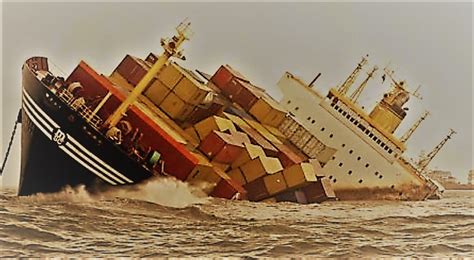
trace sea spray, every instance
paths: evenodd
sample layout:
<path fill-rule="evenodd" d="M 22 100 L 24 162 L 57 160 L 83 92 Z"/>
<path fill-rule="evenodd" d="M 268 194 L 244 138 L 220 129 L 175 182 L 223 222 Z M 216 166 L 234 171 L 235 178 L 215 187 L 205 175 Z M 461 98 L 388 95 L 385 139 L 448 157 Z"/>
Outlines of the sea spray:
<path fill-rule="evenodd" d="M 114 188 L 106 192 L 100 194 L 101 196 L 108 197 L 117 197 L 141 200 L 150 202 L 169 207 L 180 208 L 187 207 L 191 205 L 204 203 L 208 201 L 208 197 L 202 190 L 200 186 L 191 186 L 187 183 L 171 178 L 154 178 L 142 184 L 131 186 Z"/>
<path fill-rule="evenodd" d="M 62 202 L 73 202 L 77 203 L 84 202 L 89 202 L 112 199 L 117 197 L 121 198 L 145 201 L 158 204 L 163 206 L 177 208 L 184 208 L 196 204 L 206 203 L 209 199 L 202 189 L 207 187 L 202 185 L 191 185 L 173 178 L 153 178 L 145 182 L 130 186 L 122 186 L 112 187 L 106 190 L 92 193 L 88 192 L 84 185 L 73 187 L 67 186 L 62 191 L 54 193 L 46 194 L 39 193 L 35 195 L 24 197 L 25 200 L 40 202 L 51 202 L 55 201 Z"/>

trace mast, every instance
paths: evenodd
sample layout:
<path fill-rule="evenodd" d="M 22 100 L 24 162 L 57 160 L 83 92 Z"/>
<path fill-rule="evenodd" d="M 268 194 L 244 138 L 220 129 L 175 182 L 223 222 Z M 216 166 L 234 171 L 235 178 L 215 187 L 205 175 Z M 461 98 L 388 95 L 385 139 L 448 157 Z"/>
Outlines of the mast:
<path fill-rule="evenodd" d="M 437 154 L 439 152 L 449 139 L 451 139 L 452 135 L 456 133 L 453 129 L 450 129 L 450 131 L 448 135 L 433 149 L 430 153 L 419 160 L 417 164 L 418 164 L 418 169 L 420 172 L 424 172 L 424 171 L 428 165 Z"/>
<path fill-rule="evenodd" d="M 361 70 L 363 66 L 367 64 L 368 61 L 367 60 L 368 55 L 364 56 L 366 57 L 362 57 L 362 59 L 354 70 L 344 82 L 338 89 L 338 92 L 344 95 L 348 92 L 349 88 L 352 86 Z"/>
<path fill-rule="evenodd" d="M 362 92 L 366 86 L 370 78 L 372 78 L 374 74 L 378 69 L 378 67 L 376 66 L 374 66 L 371 72 L 367 73 L 368 76 L 367 77 L 353 93 L 351 94 L 350 99 L 352 102 L 356 103 Z"/>
<path fill-rule="evenodd" d="M 185 58 L 182 52 L 179 48 L 184 41 L 189 39 L 191 32 L 189 29 L 190 23 L 185 20 L 179 24 L 176 28 L 178 34 L 169 39 L 170 38 L 161 39 L 160 42 L 165 51 L 159 56 L 159 58 L 140 81 L 128 96 L 104 123 L 105 127 L 110 129 L 116 126 L 119 121 L 125 116 L 129 108 L 138 98 L 156 75 L 164 66 L 167 61 L 172 57 L 176 57 L 184 60 Z"/>
<path fill-rule="evenodd" d="M 421 116 L 413 125 L 400 139 L 401 142 L 405 143 L 411 136 L 419 126 L 421 123 L 421 122 L 425 120 L 429 114 L 428 110 L 427 112 L 426 110 Z"/>

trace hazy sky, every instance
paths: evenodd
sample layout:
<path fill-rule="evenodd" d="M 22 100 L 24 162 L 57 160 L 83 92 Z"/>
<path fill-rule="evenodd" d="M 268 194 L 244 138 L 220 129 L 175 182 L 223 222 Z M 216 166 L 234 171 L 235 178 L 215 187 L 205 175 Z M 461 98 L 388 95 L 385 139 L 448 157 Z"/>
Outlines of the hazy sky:
<path fill-rule="evenodd" d="M 68 75 L 82 58 L 101 73 L 109 74 L 126 53 L 143 57 L 150 51 L 161 52 L 159 38 L 173 34 L 174 28 L 184 17 L 189 17 L 195 33 L 191 41 L 185 44 L 185 54 L 188 59 L 183 65 L 193 69 L 198 68 L 212 74 L 222 64 L 230 64 L 257 84 L 265 88 L 276 97 L 280 96 L 275 84 L 286 70 L 309 82 L 319 72 L 323 73 L 315 87 L 325 94 L 329 88 L 338 84 L 346 78 L 363 55 L 369 54 L 369 68 L 376 64 L 382 69 L 389 61 L 397 79 L 405 79 L 412 91 L 421 83 L 422 101 L 411 98 L 409 115 L 396 134 L 400 136 L 426 108 L 432 113 L 409 141 L 406 156 L 416 157 L 421 150 L 431 150 L 453 127 L 458 133 L 433 162 L 430 167 L 449 170 L 464 181 L 469 169 L 473 168 L 472 47 L 472 3 L 224 3 L 19 3 L 4 3 L 2 21 L 2 91 L 1 110 L 3 155 L 21 99 L 21 65 L 28 57 L 38 55 L 46 56 Z M 361 103 L 370 109 L 389 86 L 380 84 L 381 71 L 369 84 L 361 98 Z M 11 185 L 17 182 L 19 169 L 19 137 L 13 152 L 15 157 L 9 163 L 4 184 Z"/>

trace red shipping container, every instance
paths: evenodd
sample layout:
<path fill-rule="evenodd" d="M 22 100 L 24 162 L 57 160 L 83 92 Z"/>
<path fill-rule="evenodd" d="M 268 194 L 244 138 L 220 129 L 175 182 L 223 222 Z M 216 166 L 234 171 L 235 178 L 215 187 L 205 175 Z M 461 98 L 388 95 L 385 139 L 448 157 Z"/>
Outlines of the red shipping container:
<path fill-rule="evenodd" d="M 267 190 L 263 178 L 259 178 L 257 179 L 244 185 L 244 187 L 247 192 L 247 196 L 248 200 L 253 201 L 259 201 L 269 197 L 270 195 Z"/>
<path fill-rule="evenodd" d="M 302 158 L 292 151 L 290 148 L 283 144 L 274 143 L 274 146 L 278 149 L 278 153 L 277 156 L 279 159 L 283 167 L 284 168 L 288 167 L 292 165 L 298 164 L 304 161 L 303 158 Z"/>
<path fill-rule="evenodd" d="M 258 99 L 258 95 L 256 94 L 256 90 L 253 89 L 256 88 L 249 83 L 238 80 L 237 79 L 237 84 L 241 85 L 240 86 L 240 90 L 232 97 L 232 100 L 241 106 L 244 110 L 249 111 L 252 106 L 256 103 Z"/>
<path fill-rule="evenodd" d="M 277 157 L 278 155 L 278 150 L 269 142 L 255 130 L 253 128 L 246 126 L 242 125 L 240 126 L 236 126 L 239 128 L 244 132 L 247 134 L 250 139 L 252 144 L 258 145 L 261 146 L 267 156 L 273 157 Z"/>
<path fill-rule="evenodd" d="M 217 131 L 213 131 L 199 144 L 198 149 L 206 155 L 210 159 L 217 162 L 222 163 L 230 164 L 244 151 L 244 147 L 243 143 L 250 143 L 250 141 L 246 135 L 242 133 L 236 133 L 228 134 Z"/>
<path fill-rule="evenodd" d="M 131 108 L 127 113 L 126 120 L 130 122 L 133 127 L 141 130 L 144 134 L 140 144 L 145 147 L 148 146 L 160 153 L 165 164 L 165 172 L 172 175 L 181 180 L 186 180 L 188 176 L 199 162 L 197 158 L 191 154 L 183 144 L 179 143 L 158 125 L 147 115 L 135 106 L 131 106 Z M 118 106 L 125 98 L 124 94 L 117 90 L 107 78 L 98 74 L 91 68 L 85 62 L 81 61 L 68 78 L 66 82 L 80 82 L 87 94 L 98 95 L 104 95 L 109 91 L 113 94 L 98 114 L 103 119 L 107 118 Z"/>
<path fill-rule="evenodd" d="M 245 189 L 236 181 L 232 179 L 225 173 L 219 169 L 217 169 L 216 172 L 217 174 L 221 175 L 222 180 L 218 183 L 214 189 L 210 194 L 210 196 L 215 197 L 229 199 L 234 199 L 232 198 L 241 199 L 245 199 L 247 195 L 247 193 Z M 238 195 L 236 194 L 239 193 Z"/>

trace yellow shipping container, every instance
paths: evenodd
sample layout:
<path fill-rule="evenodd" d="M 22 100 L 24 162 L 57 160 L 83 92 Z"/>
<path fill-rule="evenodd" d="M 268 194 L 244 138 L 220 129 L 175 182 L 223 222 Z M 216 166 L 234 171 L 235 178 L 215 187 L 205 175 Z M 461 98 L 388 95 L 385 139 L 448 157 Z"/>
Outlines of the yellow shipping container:
<path fill-rule="evenodd" d="M 195 107 L 191 105 L 186 103 L 172 92 L 170 92 L 162 102 L 159 107 L 169 116 L 173 119 L 180 120 L 178 121 L 183 121 L 190 115 L 194 108 Z"/>
<path fill-rule="evenodd" d="M 253 120 L 247 119 L 244 120 L 253 128 L 262 135 L 266 139 L 273 144 L 282 144 L 282 142 L 275 136 L 269 131 L 261 124 Z"/>
<path fill-rule="evenodd" d="M 287 189 L 288 187 L 282 174 L 282 172 L 279 172 L 274 174 L 265 176 L 263 179 L 267 190 L 269 195 L 274 195 Z"/>
<path fill-rule="evenodd" d="M 183 77 L 183 75 L 180 70 L 178 65 L 176 63 L 172 62 L 171 63 L 167 65 L 159 72 L 157 76 L 165 86 L 172 90 L 176 85 Z"/>
<path fill-rule="evenodd" d="M 317 180 L 314 169 L 312 164 L 308 163 L 303 163 L 294 165 L 288 167 L 283 170 L 283 175 L 285 179 L 288 186 L 288 187 L 292 188 L 296 188 L 304 185 L 305 183 L 310 182 L 316 182 Z"/>
<path fill-rule="evenodd" d="M 201 140 L 202 140 L 209 134 L 214 130 L 222 132 L 228 130 L 232 132 L 237 132 L 237 130 L 234 125 L 230 120 L 221 117 L 215 116 L 211 116 L 201 121 L 194 125 L 194 127 L 200 139 Z"/>
<path fill-rule="evenodd" d="M 245 149 L 234 161 L 230 166 L 234 169 L 239 167 L 245 163 L 260 156 L 261 157 L 266 157 L 266 156 L 261 146 L 250 144 L 252 143 L 244 143 Z"/>
<path fill-rule="evenodd" d="M 239 168 L 237 168 L 232 170 L 227 173 L 229 177 L 230 177 L 241 185 L 245 185 L 247 183 L 245 178 L 242 172 Z"/>
<path fill-rule="evenodd" d="M 159 79 L 155 77 L 150 85 L 144 93 L 144 95 L 150 99 L 154 104 L 159 106 L 161 103 L 170 92 L 170 91 Z"/>
<path fill-rule="evenodd" d="M 272 126 L 277 127 L 282 123 L 285 118 L 287 111 L 274 101 L 269 98 L 264 98 L 262 97 L 253 105 L 249 111 L 249 113 L 255 117 L 259 122 Z"/>
<path fill-rule="evenodd" d="M 211 91 L 210 89 L 200 82 L 190 76 L 191 75 L 184 74 L 184 76 L 177 84 L 173 90 L 176 94 L 178 96 L 186 102 L 192 104 L 196 105 L 201 103 Z"/>
<path fill-rule="evenodd" d="M 264 176 L 268 174 L 274 174 L 282 170 L 283 170 L 282 166 L 280 162 L 277 158 L 267 157 L 258 157 L 240 166 L 240 168 L 247 182 L 251 182 L 256 179 L 260 177 Z"/>

